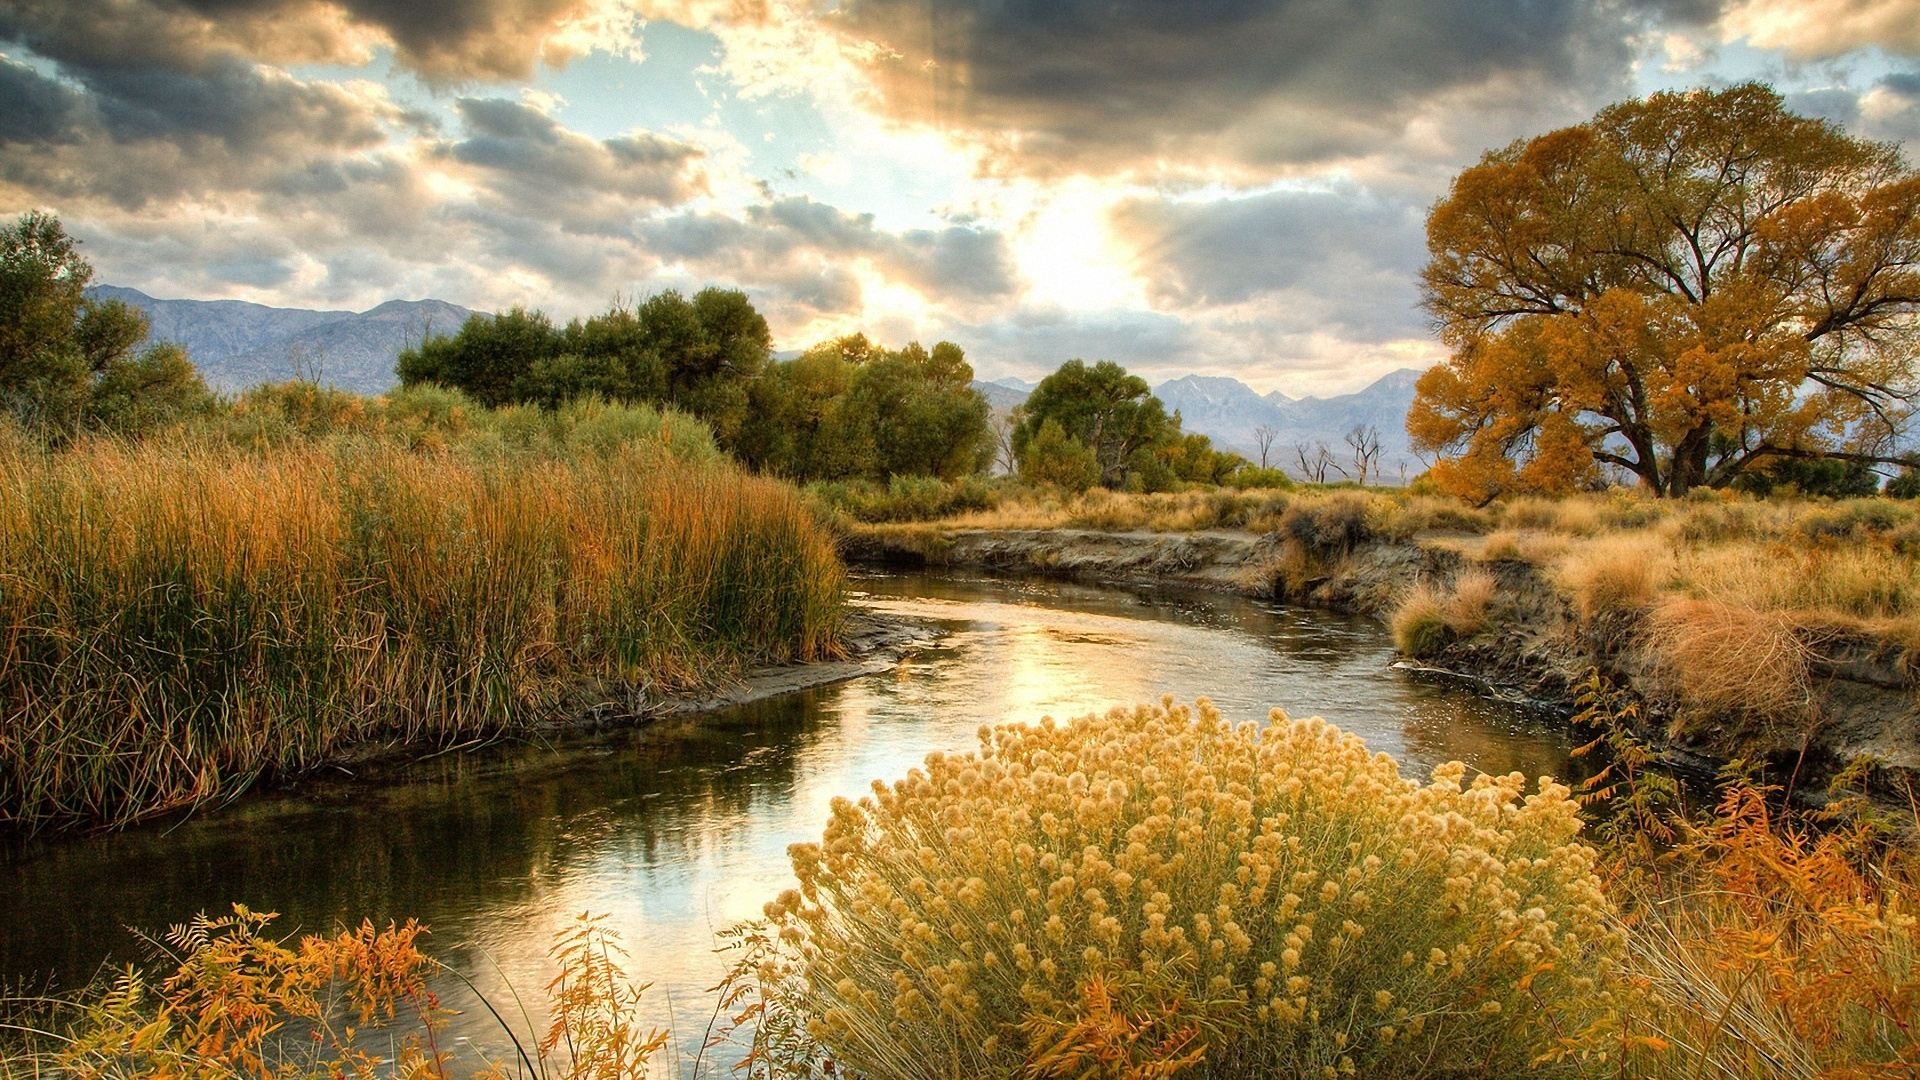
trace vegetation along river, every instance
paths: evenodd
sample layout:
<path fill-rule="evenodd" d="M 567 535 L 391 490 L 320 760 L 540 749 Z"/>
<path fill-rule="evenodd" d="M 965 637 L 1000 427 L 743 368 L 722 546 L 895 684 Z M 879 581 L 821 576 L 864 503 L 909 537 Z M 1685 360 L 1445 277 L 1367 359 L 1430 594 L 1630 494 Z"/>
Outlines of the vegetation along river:
<path fill-rule="evenodd" d="M 1456 757 L 1481 771 L 1566 775 L 1570 742 L 1561 724 L 1455 686 L 1394 669 L 1386 630 L 1371 621 L 1208 594 L 957 576 L 891 575 L 856 578 L 856 602 L 880 613 L 931 621 L 944 632 L 938 643 L 882 673 L 652 729 L 551 746 L 520 746 L 441 756 L 381 778 L 324 778 L 182 822 L 105 835 L 40 841 L 0 855 L 0 975 L 11 986 L 83 981 L 106 959 L 136 959 L 142 947 L 127 927 L 155 930 L 236 901 L 281 914 L 280 929 L 327 930 L 342 920 L 419 918 L 431 926 L 430 951 L 462 970 L 516 1021 L 510 983 L 531 1010 L 551 974 L 546 955 L 555 932 L 581 912 L 608 913 L 631 957 L 630 972 L 654 984 L 647 999 L 691 1062 L 713 1012 L 712 988 L 730 962 L 715 950 L 715 931 L 749 916 L 790 883 L 786 846 L 818 837 L 834 795 L 861 796 L 874 778 L 898 778 L 933 750 L 968 751 L 981 723 L 1069 716 L 1172 694 L 1184 701 L 1206 693 L 1233 719 L 1262 720 L 1271 705 L 1337 722 L 1417 771 Z M 456 1046 L 502 1052 L 500 1028 L 456 981 L 442 980 Z"/>

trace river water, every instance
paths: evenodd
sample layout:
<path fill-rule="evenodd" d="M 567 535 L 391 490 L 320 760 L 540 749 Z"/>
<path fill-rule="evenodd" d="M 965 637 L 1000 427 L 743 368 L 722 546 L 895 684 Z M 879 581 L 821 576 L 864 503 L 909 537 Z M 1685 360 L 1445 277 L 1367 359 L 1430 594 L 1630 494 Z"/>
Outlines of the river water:
<path fill-rule="evenodd" d="M 237 901 L 281 915 L 280 929 L 328 930 L 346 921 L 418 918 L 430 926 L 429 950 L 463 972 L 496 1004 L 524 1000 L 536 1026 L 552 937 L 581 912 L 605 913 L 621 935 L 634 976 L 650 981 L 649 1020 L 672 1029 L 687 1072 L 714 1010 L 710 989 L 729 965 L 715 950 L 715 931 L 748 917 L 790 883 L 786 845 L 819 836 L 834 795 L 861 796 L 874 778 L 897 778 L 931 752 L 971 750 L 981 723 L 1072 716 L 1116 704 L 1208 694 L 1231 719 L 1263 720 L 1271 706 L 1336 722 L 1418 773 L 1452 758 L 1488 772 L 1567 775 L 1569 738 L 1555 720 L 1396 669 L 1386 631 L 1371 621 L 1208 594 L 952 575 L 892 575 L 855 578 L 856 604 L 935 623 L 946 632 L 939 644 L 879 674 L 659 728 L 555 745 L 503 747 L 438 757 L 375 780 L 327 777 L 187 820 L 94 837 L 63 837 L 0 853 L 0 980 L 13 987 L 83 982 L 103 964 L 142 956 L 133 928 L 153 931 Z M 504 1035 L 457 981 L 438 987 L 458 1015 L 449 1034 L 463 1054 L 504 1052 Z"/>

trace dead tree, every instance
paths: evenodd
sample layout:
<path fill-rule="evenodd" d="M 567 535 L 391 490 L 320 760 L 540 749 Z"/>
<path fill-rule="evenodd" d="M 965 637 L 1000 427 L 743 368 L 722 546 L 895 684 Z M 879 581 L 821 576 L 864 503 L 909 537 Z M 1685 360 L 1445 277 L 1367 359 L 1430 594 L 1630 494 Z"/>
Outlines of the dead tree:
<path fill-rule="evenodd" d="M 1313 483 L 1323 484 L 1330 469 L 1346 476 L 1346 472 L 1338 463 L 1324 442 L 1316 442 L 1311 445 L 1301 441 L 1294 446 L 1303 478 Z"/>
<path fill-rule="evenodd" d="M 1351 452 L 1357 478 L 1360 485 L 1364 487 L 1370 475 L 1375 472 L 1381 452 L 1381 440 L 1378 428 L 1370 424 L 1357 424 L 1345 434 L 1344 439 Z"/>
<path fill-rule="evenodd" d="M 1258 450 L 1259 464 L 1260 468 L 1265 469 L 1269 467 L 1269 455 L 1278 433 L 1276 429 L 1270 425 L 1262 423 L 1255 428 L 1253 434 Z"/>

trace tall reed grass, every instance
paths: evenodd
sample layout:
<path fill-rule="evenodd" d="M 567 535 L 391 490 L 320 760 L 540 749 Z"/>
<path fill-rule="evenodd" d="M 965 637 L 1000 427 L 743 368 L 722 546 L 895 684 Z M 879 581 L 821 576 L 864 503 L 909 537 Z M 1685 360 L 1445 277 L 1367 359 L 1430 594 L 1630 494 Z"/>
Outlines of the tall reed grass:
<path fill-rule="evenodd" d="M 563 718 L 603 703 L 632 709 L 651 691 L 702 683 L 757 662 L 813 659 L 835 648 L 843 574 L 827 539 L 792 489 L 721 466 L 685 463 L 662 441 L 627 442 L 599 456 L 414 452 L 392 440 L 316 439 L 244 450 L 218 439 L 138 443 L 89 442 L 50 455 L 17 442 L 0 447 L 0 821 L 30 828 L 66 821 L 117 823 L 238 793 L 263 775 L 296 773 L 370 743 L 444 745 Z"/>

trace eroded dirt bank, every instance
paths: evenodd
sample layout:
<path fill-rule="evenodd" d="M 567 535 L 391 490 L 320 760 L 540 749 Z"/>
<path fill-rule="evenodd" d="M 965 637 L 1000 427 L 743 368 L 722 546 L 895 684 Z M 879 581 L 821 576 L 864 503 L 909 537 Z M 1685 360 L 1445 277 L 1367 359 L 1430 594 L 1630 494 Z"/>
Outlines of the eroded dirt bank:
<path fill-rule="evenodd" d="M 1769 762 L 1805 786 L 1861 755 L 1874 758 L 1893 779 L 1920 777 L 1920 683 L 1910 659 L 1883 641 L 1831 631 L 1808 641 L 1811 692 L 1805 700 L 1759 702 L 1744 715 L 1704 715 L 1685 706 L 1671 674 L 1661 671 L 1637 644 L 1630 621 L 1614 617 L 1585 622 L 1534 565 L 1518 560 L 1472 561 L 1444 535 L 1408 541 L 1367 541 L 1339 551 L 1305 552 L 1274 534 L 1221 531 L 1174 533 L 1041 529 L 993 531 L 894 526 L 864 530 L 843 539 L 842 552 L 850 561 L 893 566 L 971 567 L 1006 573 L 1033 573 L 1120 584 L 1179 584 L 1388 619 L 1399 597 L 1423 579 L 1445 586 L 1471 564 L 1491 573 L 1499 583 L 1496 616 L 1482 632 L 1448 643 L 1420 666 L 1477 681 L 1504 696 L 1524 698 L 1573 716 L 1595 670 L 1623 689 L 1640 711 L 1638 728 L 1658 740 L 1676 765 L 1701 771 L 1736 756 Z"/>

